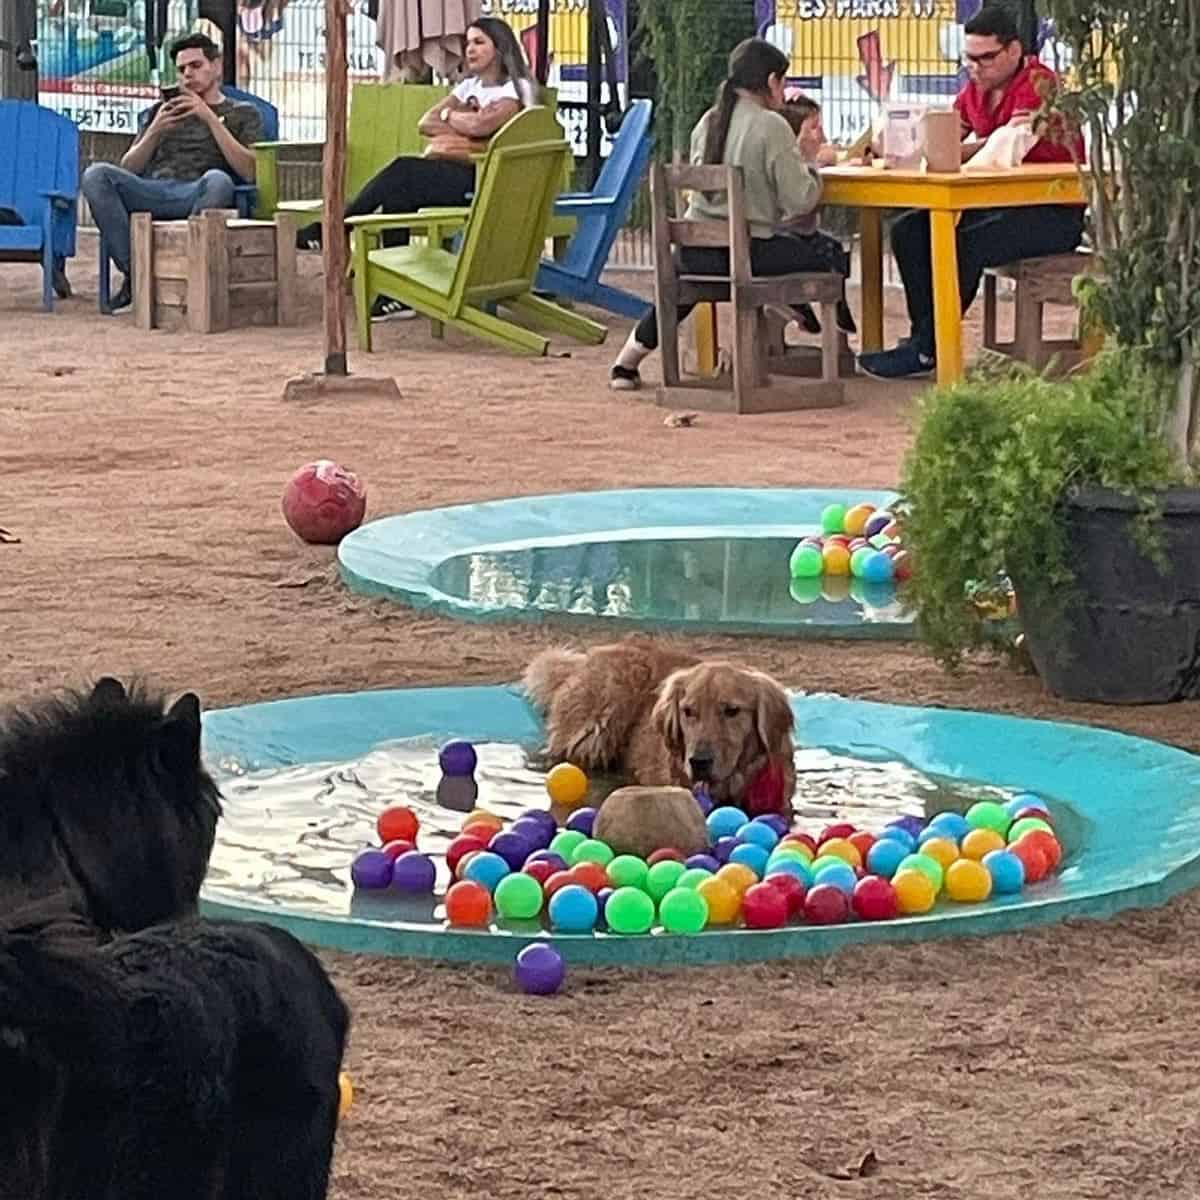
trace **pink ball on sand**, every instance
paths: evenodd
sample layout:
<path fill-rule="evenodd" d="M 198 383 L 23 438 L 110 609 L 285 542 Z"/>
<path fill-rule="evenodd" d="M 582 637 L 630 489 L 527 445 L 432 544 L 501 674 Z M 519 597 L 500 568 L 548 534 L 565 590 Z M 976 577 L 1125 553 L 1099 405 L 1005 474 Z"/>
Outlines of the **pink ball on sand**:
<path fill-rule="evenodd" d="M 289 527 L 304 541 L 315 544 L 335 544 L 362 523 L 366 505 L 366 488 L 357 475 L 329 460 L 321 459 L 301 467 L 290 479 L 283 495 L 281 508 Z"/>

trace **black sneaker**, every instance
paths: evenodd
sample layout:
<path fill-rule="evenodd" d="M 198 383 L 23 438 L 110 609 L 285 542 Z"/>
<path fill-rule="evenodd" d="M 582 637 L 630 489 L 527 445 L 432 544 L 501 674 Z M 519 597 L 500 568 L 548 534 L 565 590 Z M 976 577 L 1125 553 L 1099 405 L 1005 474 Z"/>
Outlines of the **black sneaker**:
<path fill-rule="evenodd" d="M 418 314 L 410 307 L 390 297 L 380 294 L 373 303 L 370 314 L 371 321 L 377 323 L 396 320 L 410 320 L 416 318 Z"/>
<path fill-rule="evenodd" d="M 322 247 L 322 222 L 314 222 L 298 229 L 296 236 L 296 246 L 297 250 L 319 251 Z"/>
<path fill-rule="evenodd" d="M 859 355 L 858 366 L 860 372 L 877 379 L 887 380 L 928 377 L 934 374 L 936 363 L 934 358 L 921 352 L 915 343 L 910 341 L 901 343 L 892 350 Z"/>
<path fill-rule="evenodd" d="M 837 303 L 837 313 L 836 317 L 838 330 L 847 335 L 856 335 L 858 331 L 851 311 L 846 301 L 842 300 Z"/>
<path fill-rule="evenodd" d="M 132 301 L 131 286 L 131 280 L 127 277 L 121 287 L 115 294 L 110 296 L 110 310 L 114 312 L 131 306 Z"/>
<path fill-rule="evenodd" d="M 610 369 L 610 389 L 618 391 L 636 391 L 640 389 L 642 383 L 639 371 L 634 368 L 627 368 L 617 364 Z"/>
<path fill-rule="evenodd" d="M 793 306 L 792 310 L 795 319 L 806 333 L 815 335 L 821 333 L 821 325 L 819 320 L 810 304 L 803 303 Z"/>

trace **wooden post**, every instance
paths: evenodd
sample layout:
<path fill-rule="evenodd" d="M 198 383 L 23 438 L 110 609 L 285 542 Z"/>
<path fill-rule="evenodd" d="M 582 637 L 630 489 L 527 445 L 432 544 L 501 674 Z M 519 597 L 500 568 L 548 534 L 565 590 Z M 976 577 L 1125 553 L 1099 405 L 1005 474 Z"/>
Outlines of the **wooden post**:
<path fill-rule="evenodd" d="M 153 217 L 148 213 L 134 213 L 131 219 L 131 266 L 133 282 L 132 308 L 135 328 L 151 330 L 154 326 L 154 244 Z"/>
<path fill-rule="evenodd" d="M 326 134 L 323 157 L 323 224 L 325 376 L 346 376 L 348 372 L 346 350 L 345 316 L 347 252 L 343 214 L 345 206 L 345 165 L 347 149 L 347 108 L 348 86 L 346 0 L 325 0 L 326 32 Z"/>

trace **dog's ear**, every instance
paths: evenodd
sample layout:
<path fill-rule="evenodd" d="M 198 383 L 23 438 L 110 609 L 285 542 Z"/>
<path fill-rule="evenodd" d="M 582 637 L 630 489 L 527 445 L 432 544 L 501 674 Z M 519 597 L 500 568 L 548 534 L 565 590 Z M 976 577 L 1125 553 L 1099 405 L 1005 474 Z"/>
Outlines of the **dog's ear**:
<path fill-rule="evenodd" d="M 683 693 L 685 671 L 676 671 L 665 679 L 660 687 L 658 697 L 651 714 L 652 723 L 673 756 L 681 759 L 685 750 L 680 711 L 680 705 Z"/>
<path fill-rule="evenodd" d="M 756 689 L 756 727 L 759 738 L 768 754 L 775 755 L 788 753 L 790 736 L 794 727 L 794 715 L 786 693 L 771 677 L 759 672 L 752 672 Z"/>
<path fill-rule="evenodd" d="M 98 680 L 92 689 L 91 698 L 98 702 L 111 704 L 122 703 L 128 698 L 124 685 L 117 679 L 107 676 Z"/>
<path fill-rule="evenodd" d="M 188 692 L 180 696 L 168 711 L 162 723 L 161 733 L 164 750 L 172 763 L 187 767 L 193 766 L 199 761 L 201 732 L 200 702 L 196 694 Z"/>

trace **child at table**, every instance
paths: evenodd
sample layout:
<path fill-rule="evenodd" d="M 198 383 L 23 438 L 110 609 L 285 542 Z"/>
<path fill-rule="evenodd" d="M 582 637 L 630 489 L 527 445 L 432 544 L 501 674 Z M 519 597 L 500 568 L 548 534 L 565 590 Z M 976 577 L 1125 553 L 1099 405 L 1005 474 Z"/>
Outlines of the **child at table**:
<path fill-rule="evenodd" d="M 797 146 L 804 160 L 817 168 L 833 165 L 838 159 L 838 150 L 827 141 L 824 133 L 820 105 L 804 94 L 793 94 L 786 99 L 781 112 L 795 133 Z M 803 238 L 818 259 L 827 263 L 827 269 L 849 278 L 850 256 L 837 239 L 819 230 L 820 208 L 798 219 L 779 231 L 789 237 Z M 821 331 L 819 320 L 809 304 L 795 306 L 796 319 L 807 332 L 815 334 Z M 838 303 L 837 320 L 840 331 L 849 334 L 857 333 L 855 321 L 844 299 Z"/>

